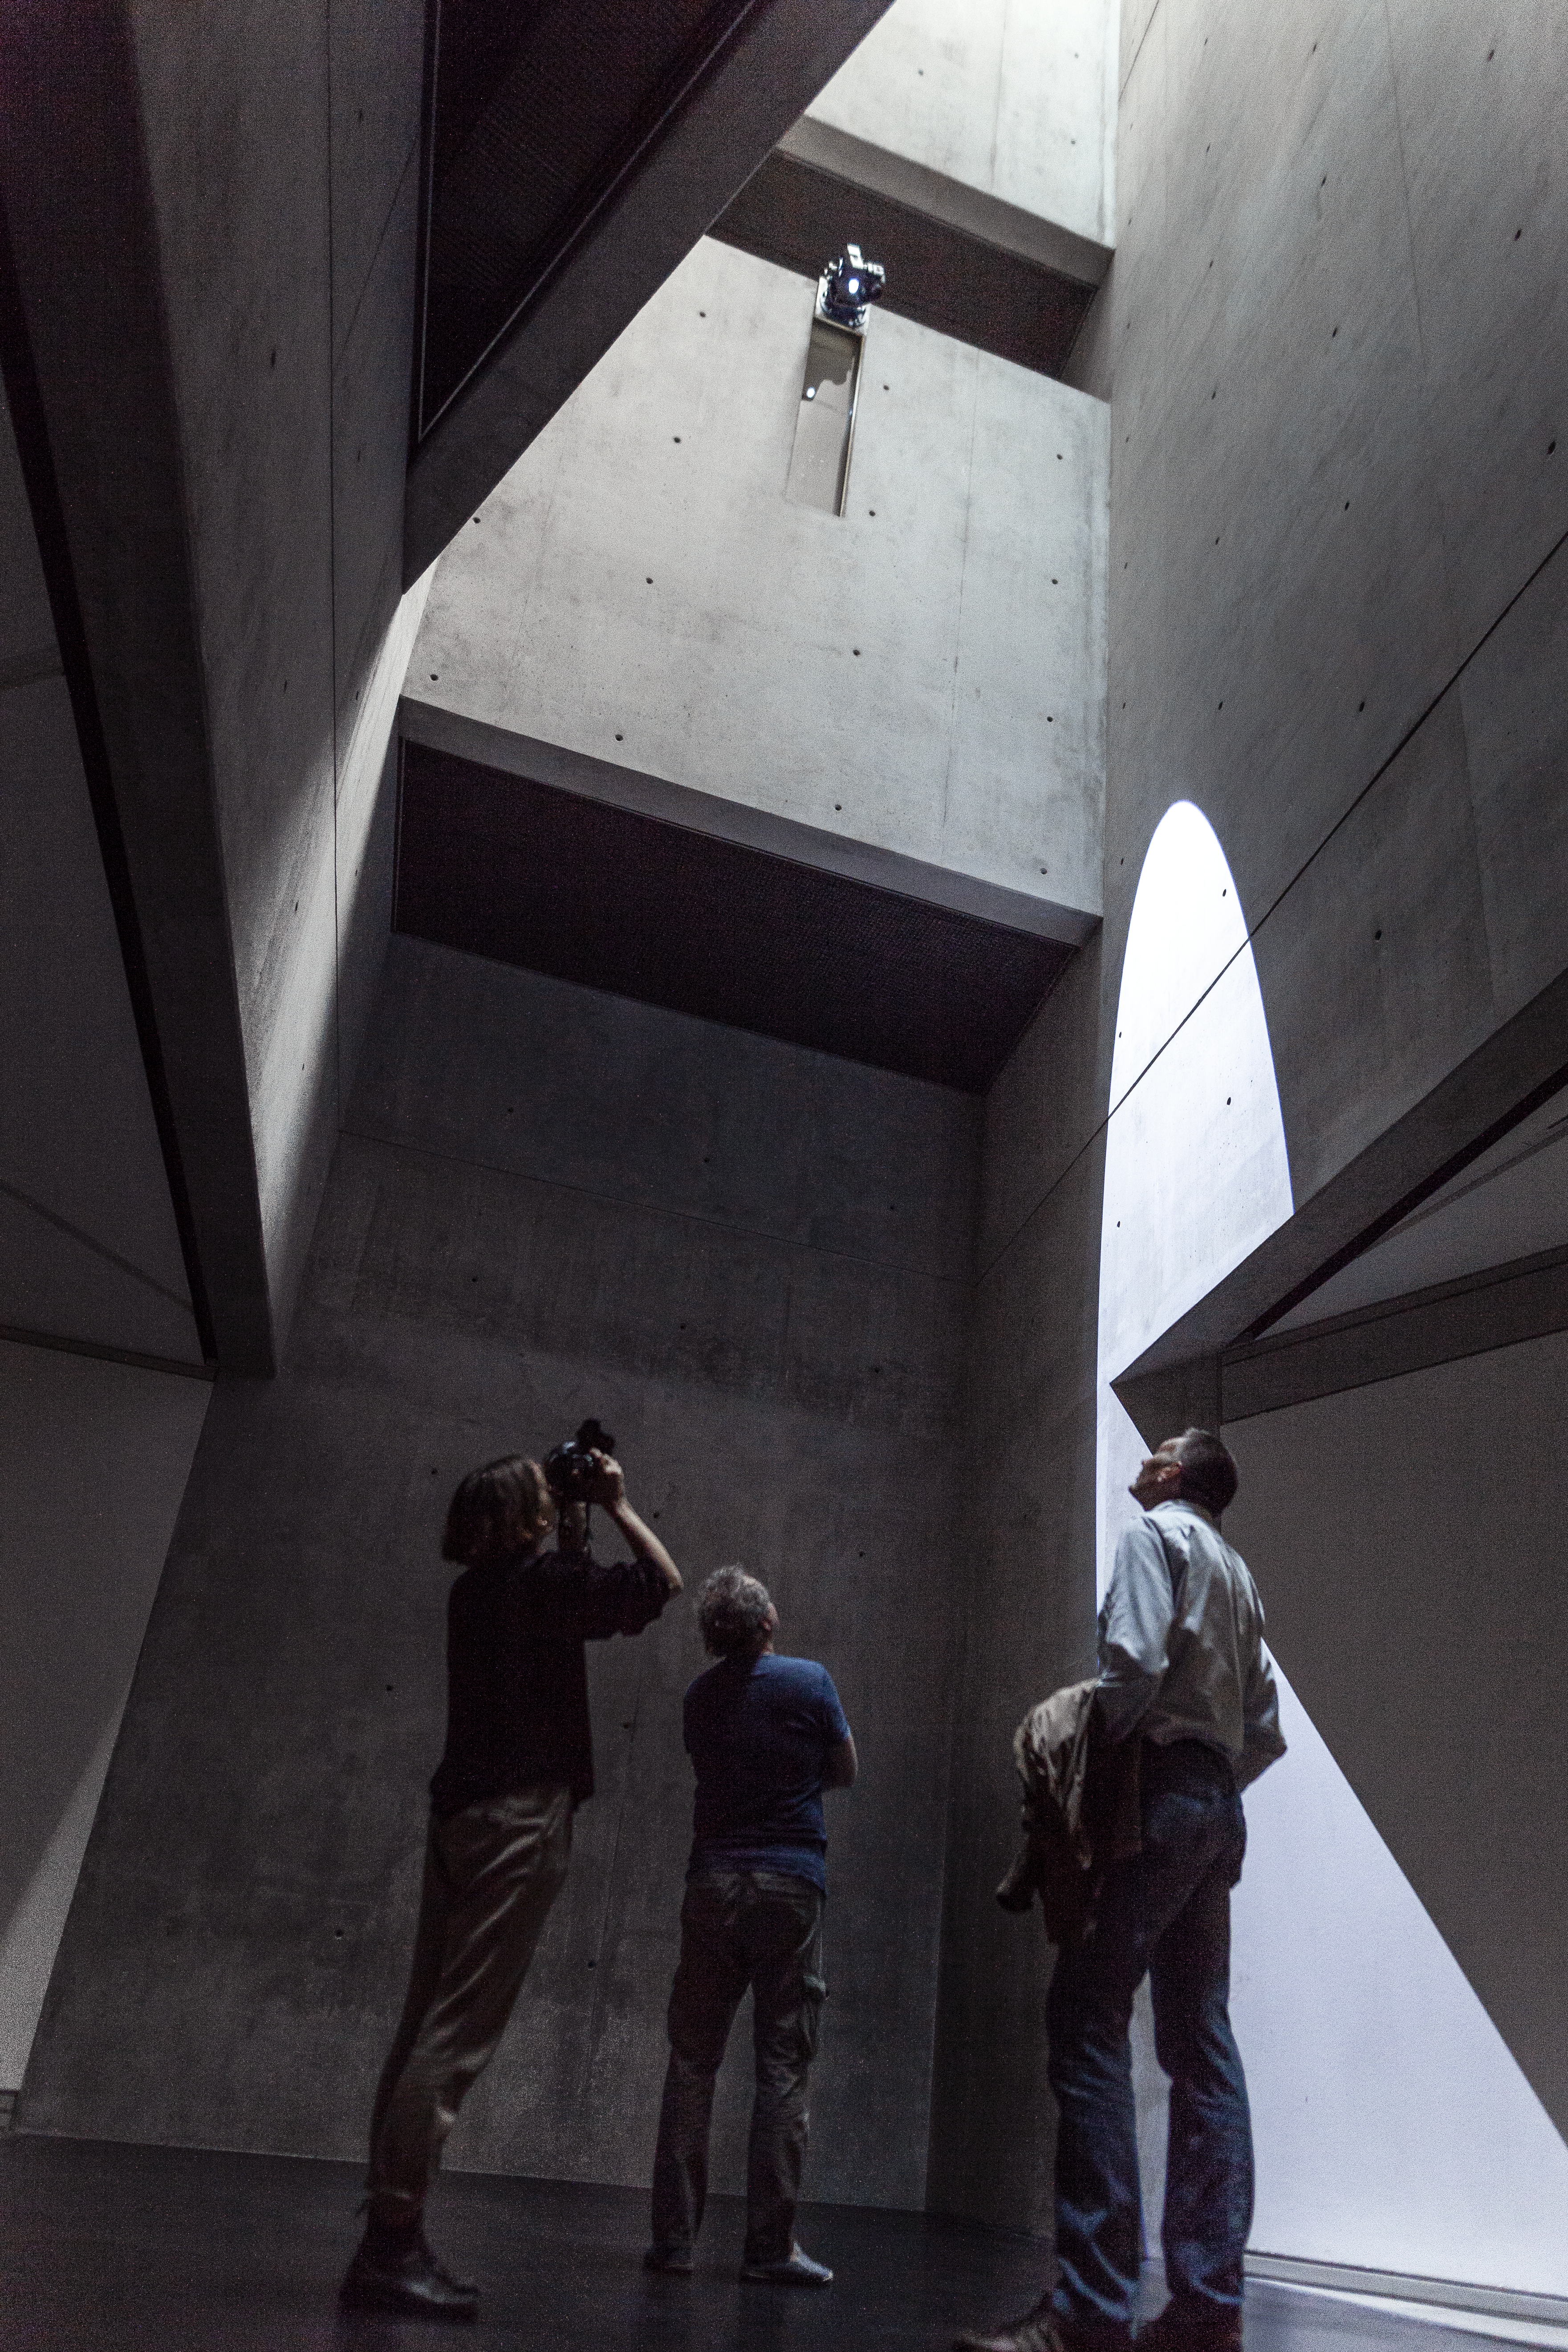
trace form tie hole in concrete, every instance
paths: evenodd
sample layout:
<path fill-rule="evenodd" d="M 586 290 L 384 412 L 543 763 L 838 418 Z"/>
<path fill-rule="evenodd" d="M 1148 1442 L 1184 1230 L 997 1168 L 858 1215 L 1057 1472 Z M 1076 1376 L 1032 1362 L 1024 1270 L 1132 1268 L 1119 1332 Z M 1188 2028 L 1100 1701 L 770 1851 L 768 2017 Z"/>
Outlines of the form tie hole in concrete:
<path fill-rule="evenodd" d="M 1059 584 L 1057 577 L 1052 575 L 1051 583 L 1052 585 Z"/>
<path fill-rule="evenodd" d="M 1340 328 L 1336 325 L 1331 331 L 1331 339 L 1337 337 Z"/>
<path fill-rule="evenodd" d="M 1047 724 L 1054 723 L 1054 719 L 1053 715 L 1047 713 Z"/>
<path fill-rule="evenodd" d="M 436 673 L 432 673 L 428 675 L 431 682 L 437 682 L 439 674 Z"/>
<path fill-rule="evenodd" d="M 646 584 L 653 584 L 653 579 L 652 575 L 646 575 Z"/>
<path fill-rule="evenodd" d="M 1374 929 L 1374 940 L 1380 941 L 1383 936 L 1382 928 Z"/>
<path fill-rule="evenodd" d="M 1554 454 L 1556 446 L 1556 441 L 1554 439 L 1548 443 L 1547 451 L 1548 456 Z"/>
<path fill-rule="evenodd" d="M 1358 712 L 1364 712 L 1366 705 L 1364 699 L 1358 703 Z"/>
<path fill-rule="evenodd" d="M 277 364 L 278 353 L 275 347 L 270 351 L 269 361 L 269 368 L 275 369 Z"/>
<path fill-rule="evenodd" d="M 673 439 L 676 446 L 679 446 L 682 437 L 679 436 L 674 436 Z"/>
<path fill-rule="evenodd" d="M 477 526 L 480 521 L 480 517 L 477 515 L 472 518 L 473 524 Z"/>
<path fill-rule="evenodd" d="M 617 732 L 615 739 L 618 742 L 624 741 L 624 735 Z"/>
<path fill-rule="evenodd" d="M 852 652 L 855 657 L 860 657 L 861 648 L 852 648 Z"/>
<path fill-rule="evenodd" d="M 869 509 L 868 513 L 871 519 L 875 519 L 876 513 L 876 509 Z"/>
<path fill-rule="evenodd" d="M 705 310 L 700 310 L 699 314 L 700 318 L 705 319 L 707 315 Z"/>
<path fill-rule="evenodd" d="M 1514 241 L 1519 241 L 1522 236 L 1522 232 L 1521 228 L 1516 228 L 1514 235 Z"/>
<path fill-rule="evenodd" d="M 835 813 L 842 813 L 842 803 L 834 803 Z"/>

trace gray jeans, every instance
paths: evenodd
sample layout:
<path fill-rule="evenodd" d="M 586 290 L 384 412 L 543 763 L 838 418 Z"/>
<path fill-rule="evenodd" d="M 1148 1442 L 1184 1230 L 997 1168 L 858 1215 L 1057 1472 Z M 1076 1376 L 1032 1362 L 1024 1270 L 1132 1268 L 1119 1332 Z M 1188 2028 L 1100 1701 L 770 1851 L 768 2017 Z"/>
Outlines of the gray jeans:
<path fill-rule="evenodd" d="M 445 1822 L 431 1816 L 415 1954 L 404 2011 L 376 2093 L 371 2131 L 369 2180 L 373 2212 L 387 2223 L 416 2218 L 462 2099 L 500 2041 L 548 1914 L 568 1872 L 574 1809 L 569 1787 L 544 1783 L 465 1808 Z"/>
<path fill-rule="evenodd" d="M 742 1870 L 707 1874 L 689 1882 L 682 1908 L 682 1946 L 668 2007 L 669 2053 L 653 2177 L 652 2232 L 655 2244 L 666 2250 L 689 2248 L 701 2222 L 707 2190 L 709 2139 L 715 2079 L 734 2016 L 749 1984 L 752 1990 L 755 2084 L 748 2160 L 746 2262 L 773 2262 L 788 2257 L 808 2133 L 807 2084 L 826 1990 L 821 1960 L 823 1895 L 806 1879 L 773 1871 Z"/>

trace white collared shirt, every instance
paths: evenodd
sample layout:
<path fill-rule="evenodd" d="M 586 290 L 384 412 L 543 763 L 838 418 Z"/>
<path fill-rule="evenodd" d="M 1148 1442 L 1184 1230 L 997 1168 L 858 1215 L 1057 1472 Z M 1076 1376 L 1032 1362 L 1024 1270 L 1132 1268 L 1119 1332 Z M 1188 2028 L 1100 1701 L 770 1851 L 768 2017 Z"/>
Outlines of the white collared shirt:
<path fill-rule="evenodd" d="M 1113 1578 L 1099 1617 L 1100 1706 L 1114 1738 L 1134 1731 L 1162 1745 L 1192 1738 L 1222 1749 L 1233 1759 L 1238 1786 L 1244 1786 L 1285 1752 L 1273 1667 L 1262 1640 L 1263 1609 L 1250 1572 L 1207 1511 L 1191 1501 L 1163 1501 L 1122 1533 L 1118 1545 Z"/>

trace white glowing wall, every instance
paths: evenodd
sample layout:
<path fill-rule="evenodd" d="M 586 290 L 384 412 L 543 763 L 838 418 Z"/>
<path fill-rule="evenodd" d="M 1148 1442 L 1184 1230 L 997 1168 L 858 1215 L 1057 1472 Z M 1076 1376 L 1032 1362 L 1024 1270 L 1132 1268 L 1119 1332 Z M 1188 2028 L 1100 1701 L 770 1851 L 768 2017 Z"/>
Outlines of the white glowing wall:
<path fill-rule="evenodd" d="M 1568 2149 L 1281 1673 L 1288 1756 L 1248 1792 L 1249 1859 L 1234 1910 L 1233 2013 L 1248 2074 L 1259 2163 L 1253 2245 L 1258 2251 L 1561 2295 L 1568 2292 Z M 1288 1157 L 1264 1007 L 1238 897 L 1219 842 L 1199 810 L 1184 801 L 1166 813 L 1151 843 L 1135 900 L 1124 961 L 1112 1069 L 1101 1241 L 1098 1418 L 1100 1589 L 1108 1576 L 1117 1532 L 1136 1509 L 1124 1489 L 1146 1447 L 1108 1383 L 1293 1212 Z M 1163 2088 L 1141 2015 L 1135 2053 L 1151 2237 L 1157 2233 L 1164 2126 Z M 1269 1563 L 1253 1560 L 1267 1607 Z"/>

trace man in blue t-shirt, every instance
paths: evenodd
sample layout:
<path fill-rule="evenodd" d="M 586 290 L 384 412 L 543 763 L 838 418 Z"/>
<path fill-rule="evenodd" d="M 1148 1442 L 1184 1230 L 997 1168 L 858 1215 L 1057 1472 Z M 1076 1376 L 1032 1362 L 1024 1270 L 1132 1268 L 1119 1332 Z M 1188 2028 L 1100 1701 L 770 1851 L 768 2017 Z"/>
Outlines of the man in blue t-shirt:
<path fill-rule="evenodd" d="M 807 2137 L 807 2082 L 824 1997 L 820 1931 L 826 1891 L 824 1790 L 851 1785 L 858 1767 L 853 1739 L 831 1678 L 819 1664 L 774 1654 L 778 1615 L 763 1585 L 735 1566 L 715 1570 L 700 1592 L 696 1613 L 707 1649 L 720 1662 L 690 1684 L 684 1706 L 685 1742 L 696 1770 L 695 1834 L 681 1917 L 682 1943 L 668 2014 L 670 2048 L 653 2177 L 653 2239 L 644 2261 L 649 2270 L 689 2273 L 706 2197 L 709 2137 L 715 2079 L 735 2012 L 749 1984 L 753 1993 L 756 2087 L 750 2134 L 747 2231 L 741 2279 L 755 2283 L 826 2287 L 833 2274 L 795 2243 L 794 2222 Z"/>

